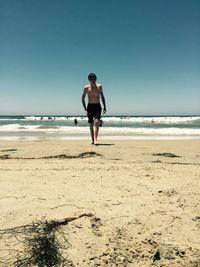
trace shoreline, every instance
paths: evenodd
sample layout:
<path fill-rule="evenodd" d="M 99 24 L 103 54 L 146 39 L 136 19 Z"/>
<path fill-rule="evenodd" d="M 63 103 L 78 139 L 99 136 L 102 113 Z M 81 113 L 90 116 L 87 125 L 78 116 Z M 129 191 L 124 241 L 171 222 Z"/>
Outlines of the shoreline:
<path fill-rule="evenodd" d="M 174 141 L 178 140 L 183 141 L 191 140 L 192 141 L 196 141 L 200 140 L 200 136 L 99 136 L 98 142 L 105 141 L 113 141 L 111 140 L 118 141 L 127 141 L 142 140 L 157 141 L 155 140 L 165 141 L 169 140 L 170 141 Z M 78 137 L 73 136 L 55 137 L 51 137 L 31 136 L 22 137 L 18 136 L 9 136 L 11 137 L 5 136 L 0 136 L 0 142 L 2 141 L 6 142 L 7 141 L 87 141 L 85 140 L 90 141 L 91 137 L 90 139 L 89 133 L 87 136 L 76 136 Z"/>

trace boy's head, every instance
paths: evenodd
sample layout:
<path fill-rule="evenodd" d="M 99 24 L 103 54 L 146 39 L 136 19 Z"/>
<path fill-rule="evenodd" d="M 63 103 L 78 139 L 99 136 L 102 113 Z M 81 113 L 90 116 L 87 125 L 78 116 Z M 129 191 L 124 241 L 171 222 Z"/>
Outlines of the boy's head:
<path fill-rule="evenodd" d="M 94 73 L 90 73 L 88 76 L 88 80 L 94 82 L 96 82 L 97 78 L 95 74 Z"/>

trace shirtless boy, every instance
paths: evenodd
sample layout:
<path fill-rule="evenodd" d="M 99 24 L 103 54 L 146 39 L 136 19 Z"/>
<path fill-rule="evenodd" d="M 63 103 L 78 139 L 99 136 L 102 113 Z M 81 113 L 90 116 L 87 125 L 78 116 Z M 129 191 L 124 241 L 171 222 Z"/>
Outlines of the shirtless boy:
<path fill-rule="evenodd" d="M 90 123 L 90 131 L 92 140 L 91 144 L 97 145 L 97 141 L 99 129 L 99 122 L 101 118 L 101 114 L 102 108 L 100 102 L 100 96 L 103 104 L 103 113 L 106 113 L 106 107 L 105 98 L 103 92 L 102 85 L 96 83 L 97 78 L 95 74 L 91 72 L 88 76 L 88 79 L 90 83 L 84 87 L 84 90 L 82 96 L 82 103 L 84 108 L 87 113 L 88 119 L 88 123 Z M 86 106 L 85 99 L 86 93 L 88 96 L 88 104 L 86 109 Z"/>

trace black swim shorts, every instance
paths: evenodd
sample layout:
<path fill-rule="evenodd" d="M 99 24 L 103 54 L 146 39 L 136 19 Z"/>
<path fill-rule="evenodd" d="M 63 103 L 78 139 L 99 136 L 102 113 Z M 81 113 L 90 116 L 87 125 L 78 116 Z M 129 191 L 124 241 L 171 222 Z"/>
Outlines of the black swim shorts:
<path fill-rule="evenodd" d="M 97 119 L 95 118 L 99 119 L 101 118 L 101 114 L 102 108 L 100 103 L 94 103 L 96 104 L 90 103 L 88 103 L 87 108 L 88 123 L 92 123 L 94 122 L 94 118 Z"/>

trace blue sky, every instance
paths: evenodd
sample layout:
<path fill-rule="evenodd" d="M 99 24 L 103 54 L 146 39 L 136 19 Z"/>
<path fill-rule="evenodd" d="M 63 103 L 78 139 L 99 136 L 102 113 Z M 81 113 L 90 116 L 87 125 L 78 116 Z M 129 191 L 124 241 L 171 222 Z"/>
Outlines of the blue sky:
<path fill-rule="evenodd" d="M 107 103 L 108 115 L 115 114 L 152 115 L 179 114 L 200 114 L 200 0 L 103 0 L 99 1 L 83 0 L 0 0 L 0 115 L 19 114 L 84 114 L 81 103 L 81 96 L 84 86 L 87 82 L 88 73 L 95 72 L 98 78 L 98 82 L 102 84 Z"/>

